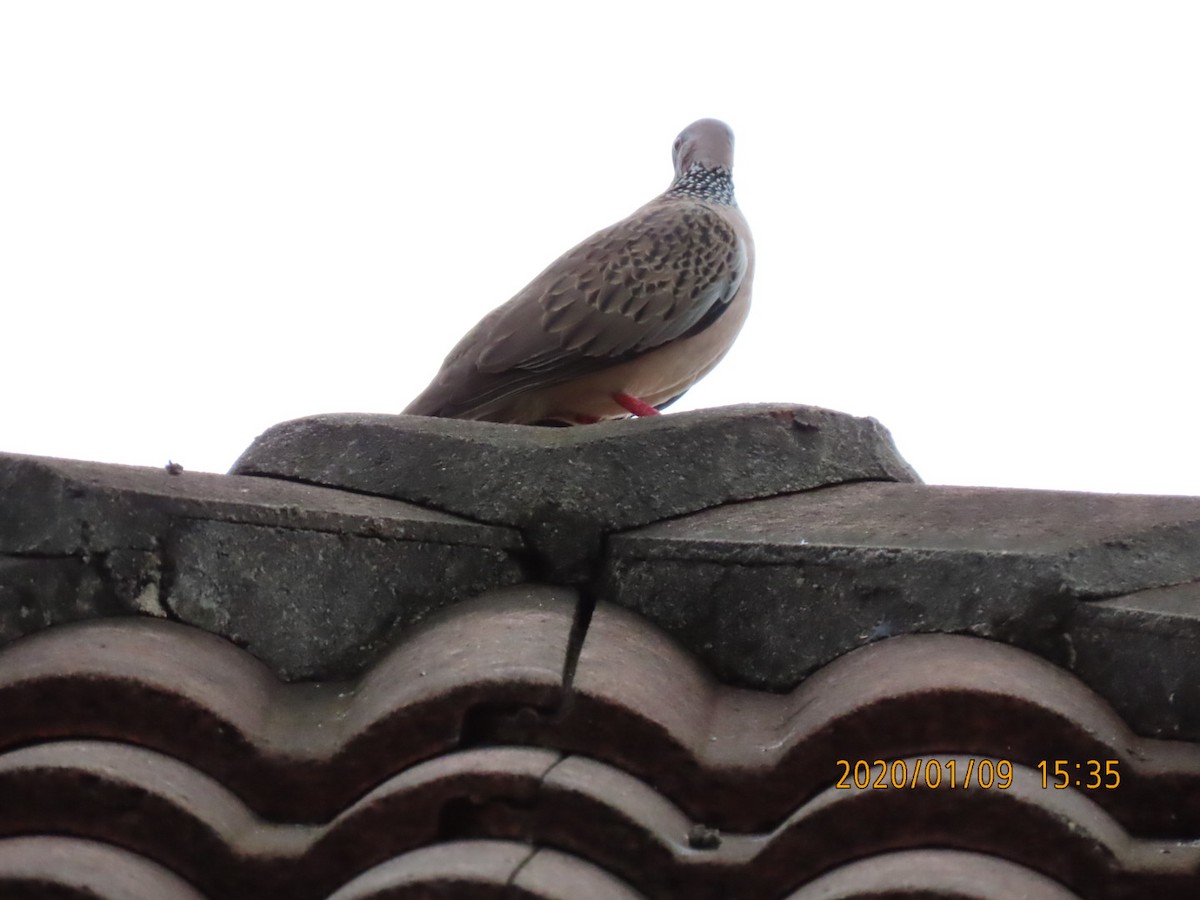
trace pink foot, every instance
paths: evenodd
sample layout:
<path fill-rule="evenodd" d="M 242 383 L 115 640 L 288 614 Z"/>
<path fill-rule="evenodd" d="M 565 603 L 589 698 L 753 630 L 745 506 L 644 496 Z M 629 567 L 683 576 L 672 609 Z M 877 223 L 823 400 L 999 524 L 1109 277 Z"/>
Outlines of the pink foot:
<path fill-rule="evenodd" d="M 659 411 L 642 400 L 624 393 L 617 393 L 612 396 L 619 405 L 634 415 L 639 417 L 660 415 Z"/>

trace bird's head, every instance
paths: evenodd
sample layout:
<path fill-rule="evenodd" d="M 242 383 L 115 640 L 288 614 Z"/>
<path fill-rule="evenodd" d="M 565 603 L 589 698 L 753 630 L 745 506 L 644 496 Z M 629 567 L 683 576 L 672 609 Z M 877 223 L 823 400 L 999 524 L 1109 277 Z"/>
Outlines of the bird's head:
<path fill-rule="evenodd" d="M 725 123 L 715 119 L 701 119 L 687 126 L 676 139 L 673 146 L 673 161 L 677 178 L 689 172 L 697 165 L 706 170 L 732 171 L 734 138 L 732 130 Z"/>

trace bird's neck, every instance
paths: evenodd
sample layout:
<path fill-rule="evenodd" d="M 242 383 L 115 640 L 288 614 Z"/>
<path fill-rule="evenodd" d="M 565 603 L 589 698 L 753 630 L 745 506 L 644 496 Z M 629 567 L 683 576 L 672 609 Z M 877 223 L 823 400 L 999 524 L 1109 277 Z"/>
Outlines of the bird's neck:
<path fill-rule="evenodd" d="M 677 177 L 665 194 L 668 197 L 686 197 L 723 205 L 736 206 L 736 202 L 731 174 L 727 169 L 708 169 L 696 164 L 686 172 Z"/>

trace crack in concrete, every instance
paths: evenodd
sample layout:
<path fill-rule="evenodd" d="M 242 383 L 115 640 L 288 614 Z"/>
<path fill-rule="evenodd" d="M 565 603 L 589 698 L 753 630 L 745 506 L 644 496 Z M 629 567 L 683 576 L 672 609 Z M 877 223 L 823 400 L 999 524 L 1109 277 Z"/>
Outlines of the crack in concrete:
<path fill-rule="evenodd" d="M 270 474 L 238 473 L 237 477 L 259 478 L 265 481 L 277 481 L 362 497 L 374 500 L 407 505 L 421 510 L 435 512 L 461 521 L 449 522 L 429 522 L 430 526 L 436 527 L 459 528 L 481 527 L 517 531 L 524 542 L 525 536 L 518 529 L 508 523 L 474 519 L 452 511 L 441 508 L 433 504 L 401 499 L 341 485 L 331 485 L 290 476 Z M 433 543 L 452 543 L 456 545 L 466 544 L 470 546 L 495 546 L 488 544 L 478 544 L 474 542 L 457 542 L 435 541 L 418 538 L 391 538 L 395 540 L 412 540 Z M 336 515 L 352 516 L 352 513 L 330 513 Z M 320 530 L 318 529 L 297 529 L 301 530 Z"/>
<path fill-rule="evenodd" d="M 573 696 L 573 685 L 576 671 L 597 602 L 597 597 L 588 584 L 577 588 L 578 597 L 571 628 L 569 633 L 562 674 L 562 686 L 564 693 L 563 710 L 570 706 Z"/>
<path fill-rule="evenodd" d="M 515 548 L 510 549 L 500 544 L 465 540 L 451 540 L 415 536 L 411 537 L 381 534 L 365 530 L 351 530 L 333 527 L 319 527 L 287 524 L 275 522 L 254 521 L 248 518 L 238 517 L 213 517 L 179 513 L 168 515 L 171 520 L 206 522 L 214 522 L 260 528 L 268 528 L 286 532 L 319 533 L 397 543 L 416 543 L 455 547 L 467 546 L 507 553 L 518 553 L 524 550 Z M 457 527 L 468 528 L 474 525 L 485 527 L 504 527 L 470 522 L 466 525 L 458 526 L 447 523 L 445 527 Z"/>
<path fill-rule="evenodd" d="M 513 887 L 522 870 L 529 864 L 536 855 L 540 852 L 540 848 L 530 844 L 528 853 L 524 859 L 514 868 L 506 882 L 504 887 L 509 888 Z"/>

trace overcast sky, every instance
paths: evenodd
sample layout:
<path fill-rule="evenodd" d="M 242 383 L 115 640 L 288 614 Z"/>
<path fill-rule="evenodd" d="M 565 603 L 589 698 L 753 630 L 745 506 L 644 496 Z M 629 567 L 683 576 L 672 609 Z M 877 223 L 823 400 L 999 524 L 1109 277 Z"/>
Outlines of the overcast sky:
<path fill-rule="evenodd" d="M 735 185 L 759 247 L 753 310 L 734 351 L 675 408 L 774 401 L 820 405 L 880 419 L 927 482 L 1200 495 L 1200 414 L 1196 411 L 1200 298 L 1200 3 L 1089 2 L 556 3 L 38 2 L 0 4 L 0 450 L 223 472 L 259 432 L 281 420 L 325 412 L 396 412 L 423 388 L 458 337 L 570 246 L 666 188 L 674 135 L 699 116 L 722 117 L 737 133 Z"/>

